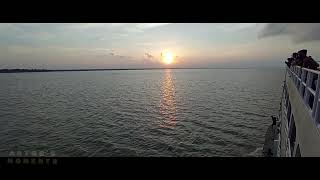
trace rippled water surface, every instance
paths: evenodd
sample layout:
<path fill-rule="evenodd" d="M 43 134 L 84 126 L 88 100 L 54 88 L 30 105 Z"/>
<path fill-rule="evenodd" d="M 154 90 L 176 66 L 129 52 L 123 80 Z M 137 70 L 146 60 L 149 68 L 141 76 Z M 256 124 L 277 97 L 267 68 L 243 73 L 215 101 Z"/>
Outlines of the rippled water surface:
<path fill-rule="evenodd" d="M 69 72 L 0 74 L 0 156 L 7 156 L 9 151 L 54 151 L 57 156 L 244 156 L 252 154 L 262 147 L 267 126 L 271 123 L 270 116 L 277 113 L 279 106 L 284 69 L 180 69 L 178 70 L 141 70 L 119 71 Z"/>

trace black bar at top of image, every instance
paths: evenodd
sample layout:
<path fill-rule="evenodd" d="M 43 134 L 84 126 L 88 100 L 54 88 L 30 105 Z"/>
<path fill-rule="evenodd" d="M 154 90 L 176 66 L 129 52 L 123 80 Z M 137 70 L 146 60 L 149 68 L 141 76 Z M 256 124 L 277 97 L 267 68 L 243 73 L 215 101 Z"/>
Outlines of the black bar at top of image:
<path fill-rule="evenodd" d="M 318 5 L 308 2 L 303 2 L 299 3 L 280 1 L 270 1 L 266 2 L 256 1 L 252 2 L 240 1 L 212 1 L 208 2 L 192 1 L 174 2 L 176 1 L 165 1 L 149 3 L 134 1 L 123 2 L 121 1 L 105 1 L 98 4 L 93 2 L 81 3 L 64 2 L 63 4 L 53 3 L 43 6 L 39 3 L 35 5 L 28 2 L 19 2 L 18 5 L 8 2 L 2 3 L 2 8 L 0 12 L 0 22 L 32 22 L 36 23 L 47 22 L 53 23 L 68 22 L 73 23 L 82 22 L 91 23 L 126 22 L 140 23 L 147 22 L 197 23 L 216 22 L 229 22 L 233 23 L 240 22 L 262 22 L 266 23 L 275 22 L 283 23 L 294 22 L 307 22 L 312 23 L 320 21 L 320 14 L 318 9 Z"/>

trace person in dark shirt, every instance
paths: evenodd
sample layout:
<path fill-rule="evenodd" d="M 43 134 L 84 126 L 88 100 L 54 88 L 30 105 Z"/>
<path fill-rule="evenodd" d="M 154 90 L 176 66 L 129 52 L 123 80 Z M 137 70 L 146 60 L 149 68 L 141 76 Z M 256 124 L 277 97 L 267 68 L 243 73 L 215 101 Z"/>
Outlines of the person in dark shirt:
<path fill-rule="evenodd" d="M 298 56 L 295 62 L 297 63 L 294 63 L 298 66 L 302 66 L 301 67 L 303 66 L 303 61 L 307 56 L 307 50 L 305 49 L 298 51 Z"/>
<path fill-rule="evenodd" d="M 284 63 L 286 63 L 289 68 L 294 60 L 293 58 L 288 58 L 287 59 L 288 61 Z"/>
<path fill-rule="evenodd" d="M 294 52 L 292 55 L 293 61 L 291 62 L 291 66 L 295 66 L 298 58 L 298 53 Z"/>
<path fill-rule="evenodd" d="M 273 127 L 275 125 L 276 125 L 277 118 L 275 116 L 271 116 L 273 124 L 272 122 Z"/>
<path fill-rule="evenodd" d="M 319 65 L 310 55 L 309 57 L 305 57 L 303 60 L 303 67 L 306 68 L 310 69 L 317 70 L 317 69 L 319 66 Z"/>

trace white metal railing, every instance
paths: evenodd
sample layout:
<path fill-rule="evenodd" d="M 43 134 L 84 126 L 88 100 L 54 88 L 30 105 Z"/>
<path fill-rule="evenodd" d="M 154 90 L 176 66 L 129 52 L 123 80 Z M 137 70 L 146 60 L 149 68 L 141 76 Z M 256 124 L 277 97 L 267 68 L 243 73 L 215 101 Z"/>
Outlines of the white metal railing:
<path fill-rule="evenodd" d="M 280 156 L 281 146 L 280 148 L 281 144 L 280 131 L 280 122 L 276 123 L 276 124 L 274 128 L 274 135 L 272 135 L 276 138 L 274 138 L 273 153 L 275 157 L 279 157 Z"/>
<path fill-rule="evenodd" d="M 319 127 L 320 121 L 320 101 L 319 97 L 320 85 L 320 71 L 314 70 L 309 69 L 298 66 L 292 66 L 291 68 L 287 67 L 288 73 L 289 71 L 289 76 L 293 81 L 298 91 L 309 111 L 312 118 L 315 122 L 318 127 Z"/>
<path fill-rule="evenodd" d="M 287 138 L 286 149 L 286 157 L 291 157 L 291 153 L 290 140 L 291 139 Z"/>

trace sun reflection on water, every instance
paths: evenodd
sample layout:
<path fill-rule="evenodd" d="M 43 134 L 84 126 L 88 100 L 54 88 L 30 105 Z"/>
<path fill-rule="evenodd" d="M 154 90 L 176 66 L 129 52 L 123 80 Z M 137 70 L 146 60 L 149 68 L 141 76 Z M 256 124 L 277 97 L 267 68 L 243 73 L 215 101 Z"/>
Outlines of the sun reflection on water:
<path fill-rule="evenodd" d="M 161 123 L 160 121 L 160 125 L 161 127 L 170 128 L 174 128 L 174 127 L 176 123 L 176 112 L 175 93 L 175 89 L 173 80 L 172 75 L 172 73 L 170 69 L 166 69 L 168 70 L 165 70 L 165 74 L 163 80 L 161 84 L 161 91 L 160 108 L 160 112 L 162 119 Z"/>

